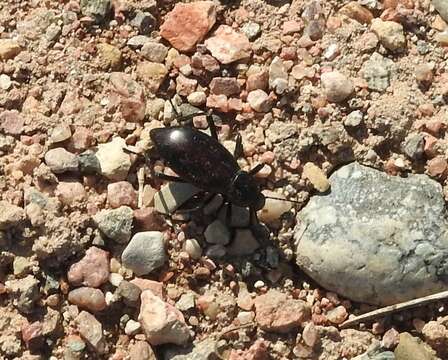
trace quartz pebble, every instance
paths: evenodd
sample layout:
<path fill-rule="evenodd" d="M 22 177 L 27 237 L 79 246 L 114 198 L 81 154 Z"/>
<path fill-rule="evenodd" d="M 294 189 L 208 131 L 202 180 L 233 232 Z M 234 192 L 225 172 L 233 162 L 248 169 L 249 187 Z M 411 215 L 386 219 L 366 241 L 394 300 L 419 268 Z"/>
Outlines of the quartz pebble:
<path fill-rule="evenodd" d="M 336 70 L 332 72 L 328 72 L 321 75 L 321 84 L 324 92 L 328 100 L 332 102 L 341 102 L 347 99 L 354 91 L 354 87 L 353 82 L 344 75 Z"/>
<path fill-rule="evenodd" d="M 188 327 L 181 312 L 171 305 L 166 303 L 156 296 L 150 291 L 144 291 L 141 296 L 141 305 L 139 317 L 138 317 L 146 336 L 147 341 L 153 345 L 166 344 L 164 343 L 184 344 L 190 339 L 190 333 Z"/>
<path fill-rule="evenodd" d="M 126 146 L 125 140 L 116 136 L 111 142 L 99 145 L 96 157 L 98 159 L 101 171 L 101 174 L 111 180 L 120 181 L 126 178 L 131 165 L 130 156 L 123 150 Z"/>
<path fill-rule="evenodd" d="M 163 237 L 163 233 L 155 231 L 148 231 L 146 232 L 141 232 L 134 235 L 125 249 L 122 254 L 122 261 L 123 265 L 132 270 L 138 276 L 147 274 L 162 266 L 165 263 L 166 259 L 165 247 Z"/>
<path fill-rule="evenodd" d="M 258 216 L 260 220 L 265 223 L 271 223 L 279 219 L 280 219 L 281 215 L 288 211 L 292 208 L 292 203 L 286 200 L 286 197 L 280 194 L 267 190 L 263 190 L 263 195 L 273 197 L 277 199 L 271 199 L 267 198 L 264 207 L 258 211 Z"/>

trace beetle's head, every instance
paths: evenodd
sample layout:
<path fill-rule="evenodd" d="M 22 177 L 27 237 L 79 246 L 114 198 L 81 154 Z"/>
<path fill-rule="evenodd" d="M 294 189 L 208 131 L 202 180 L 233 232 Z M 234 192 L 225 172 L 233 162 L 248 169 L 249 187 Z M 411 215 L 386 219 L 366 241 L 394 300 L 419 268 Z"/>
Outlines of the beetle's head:
<path fill-rule="evenodd" d="M 251 207 L 256 210 L 260 210 L 264 206 L 265 202 L 265 197 L 261 192 L 259 187 L 252 175 L 245 171 L 241 170 L 235 175 L 229 188 L 227 192 L 229 199 L 234 205 L 244 207 Z"/>

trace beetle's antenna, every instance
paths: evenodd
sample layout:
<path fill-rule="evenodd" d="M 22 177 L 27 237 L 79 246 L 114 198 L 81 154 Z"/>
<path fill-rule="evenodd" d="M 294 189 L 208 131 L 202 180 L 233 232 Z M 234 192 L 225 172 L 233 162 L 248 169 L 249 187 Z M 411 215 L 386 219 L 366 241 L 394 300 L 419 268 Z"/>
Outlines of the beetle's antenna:
<path fill-rule="evenodd" d="M 285 201 L 297 204 L 301 204 L 303 203 L 295 200 L 293 200 L 285 199 L 273 197 L 264 195 L 265 198 L 267 199 L 271 199 L 276 200 Z"/>
<path fill-rule="evenodd" d="M 169 98 L 168 101 L 169 101 L 174 112 L 176 116 L 176 118 L 180 118 L 180 115 L 177 110 L 173 103 L 171 98 Z"/>

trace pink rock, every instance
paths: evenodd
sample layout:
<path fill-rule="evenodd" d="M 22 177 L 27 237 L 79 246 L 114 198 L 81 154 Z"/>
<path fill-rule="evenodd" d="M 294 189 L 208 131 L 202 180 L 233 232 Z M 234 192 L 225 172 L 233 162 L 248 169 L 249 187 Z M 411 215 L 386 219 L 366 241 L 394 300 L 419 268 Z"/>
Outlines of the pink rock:
<path fill-rule="evenodd" d="M 179 51 L 186 52 L 193 50 L 195 45 L 203 39 L 216 22 L 216 5 L 211 1 L 200 1 L 186 4 L 182 3 L 176 4 L 173 10 L 167 14 L 165 21 L 160 28 L 160 35 L 171 43 L 171 45 Z"/>
<path fill-rule="evenodd" d="M 396 329 L 392 328 L 390 329 L 384 333 L 382 340 L 382 346 L 386 348 L 387 349 L 391 349 L 395 347 L 399 342 L 399 333 Z"/>
<path fill-rule="evenodd" d="M 238 112 L 242 111 L 243 107 L 243 103 L 241 99 L 235 98 L 231 98 L 229 99 L 228 100 L 228 107 L 229 111 L 234 111 Z"/>
<path fill-rule="evenodd" d="M 168 343 L 180 344 L 185 344 L 190 338 L 190 333 L 187 325 L 181 312 L 171 305 L 163 301 L 151 291 L 146 290 L 141 293 L 141 304 L 140 313 L 138 318 L 141 323 L 148 342 L 152 345 L 156 345 Z"/>
<path fill-rule="evenodd" d="M 83 109 L 83 102 L 79 96 L 74 92 L 69 92 L 65 97 L 60 106 L 59 111 L 64 115 L 71 115 L 75 114 L 79 112 Z"/>
<path fill-rule="evenodd" d="M 197 80 L 188 78 L 185 76 L 181 74 L 180 73 L 176 80 L 176 91 L 179 95 L 183 96 L 187 96 L 194 92 L 196 89 L 197 84 Z"/>
<path fill-rule="evenodd" d="M 310 307 L 302 300 L 289 299 L 287 295 L 276 290 L 269 290 L 266 294 L 258 296 L 255 300 L 256 316 L 256 321 L 263 330 L 275 332 L 286 333 L 293 329 L 297 328 L 304 322 L 310 318 Z"/>
<path fill-rule="evenodd" d="M 76 127 L 68 145 L 70 150 L 76 152 L 81 152 L 91 147 L 93 141 L 93 137 L 92 132 L 91 130 L 85 127 L 79 126 L 80 127 Z"/>
<path fill-rule="evenodd" d="M 237 32 L 229 26 L 225 25 L 221 25 L 215 32 L 213 37 L 211 37 L 205 41 L 205 46 L 217 60 L 223 64 L 228 64 L 239 60 L 248 58 L 251 54 L 251 48 L 249 40 L 244 34 Z"/>
<path fill-rule="evenodd" d="M 22 327 L 21 332 L 22 330 L 22 338 L 28 348 L 35 346 L 36 346 L 44 339 L 42 338 L 43 332 L 43 327 L 41 322 L 37 321 L 30 324 L 28 324 Z"/>
<path fill-rule="evenodd" d="M 265 340 L 261 339 L 257 339 L 250 347 L 248 350 L 242 352 L 233 350 L 230 355 L 229 360 L 267 360 L 271 359 L 268 348 L 269 346 L 269 342 Z"/>
<path fill-rule="evenodd" d="M 166 223 L 163 217 L 152 207 L 148 207 L 146 208 L 142 208 L 134 210 L 134 219 L 136 227 L 138 227 L 140 231 L 162 231 L 166 230 Z"/>
<path fill-rule="evenodd" d="M 149 290 L 155 295 L 159 297 L 159 298 L 163 300 L 163 283 L 161 282 L 156 281 L 147 279 L 139 278 L 135 278 L 129 282 L 139 287 L 142 291 Z"/>
<path fill-rule="evenodd" d="M 253 74 L 249 75 L 247 79 L 246 85 L 246 89 L 248 92 L 259 89 L 261 90 L 265 90 L 268 88 L 269 74 L 267 70 L 263 70 Z"/>
<path fill-rule="evenodd" d="M 209 95 L 207 98 L 206 106 L 210 108 L 213 108 L 223 112 L 228 112 L 228 100 L 226 95 Z"/>
<path fill-rule="evenodd" d="M 137 205 L 137 196 L 136 192 L 133 187 L 129 182 L 125 181 L 121 181 L 117 182 L 111 183 L 107 185 L 107 200 L 109 204 L 112 208 L 117 208 L 121 206 L 128 206 L 134 209 Z"/>
<path fill-rule="evenodd" d="M 448 163 L 443 156 L 439 156 L 432 159 L 427 162 L 428 168 L 428 174 L 433 177 L 445 177 L 448 171 Z"/>
<path fill-rule="evenodd" d="M 4 110 L 0 115 L 0 127 L 6 134 L 15 135 L 20 135 L 22 132 L 24 124 L 24 120 L 17 110 Z"/>
<path fill-rule="evenodd" d="M 302 338 L 305 344 L 310 347 L 312 348 L 318 343 L 319 339 L 319 334 L 315 326 L 312 322 L 310 322 L 306 324 L 302 333 Z"/>
<path fill-rule="evenodd" d="M 129 345 L 129 354 L 130 360 L 157 360 L 156 356 L 153 351 L 151 347 L 147 342 L 143 341 L 138 341 L 134 343 Z"/>
<path fill-rule="evenodd" d="M 131 97 L 129 98 L 121 98 L 119 108 L 123 117 L 126 121 L 133 122 L 142 122 L 145 116 L 146 105 L 144 101 L 140 98 Z"/>
<path fill-rule="evenodd" d="M 56 190 L 56 194 L 61 202 L 66 205 L 72 205 L 79 202 L 83 201 L 86 197 L 86 192 L 83 185 L 79 182 L 72 181 L 62 181 L 57 184 Z"/>
<path fill-rule="evenodd" d="M 282 30 L 283 34 L 287 34 L 286 35 L 295 33 L 299 32 L 303 29 L 304 25 L 303 23 L 294 20 L 290 20 L 283 23 Z"/>
<path fill-rule="evenodd" d="M 110 81 L 113 87 L 113 90 L 122 96 L 128 98 L 130 97 L 143 99 L 144 95 L 143 89 L 138 82 L 135 81 L 129 74 L 118 72 L 113 72 L 110 76 Z"/>
<path fill-rule="evenodd" d="M 77 324 L 78 331 L 81 336 L 93 350 L 100 354 L 104 353 L 106 349 L 106 342 L 103 334 L 103 330 L 102 325 L 93 315 L 86 311 L 81 311 L 75 320 Z"/>
<path fill-rule="evenodd" d="M 78 262 L 72 265 L 69 270 L 67 276 L 69 282 L 76 286 L 83 285 L 91 287 L 98 287 L 107 281 L 109 277 L 109 267 L 108 252 L 105 251 L 96 247 L 90 247 L 86 252 L 85 256 Z"/>
<path fill-rule="evenodd" d="M 341 305 L 327 312 L 326 315 L 327 319 L 331 322 L 335 324 L 340 324 L 345 321 L 345 320 L 348 316 L 347 310 L 346 310 L 344 306 Z"/>
<path fill-rule="evenodd" d="M 247 97 L 247 101 L 252 109 L 256 111 L 257 112 L 268 112 L 272 108 L 273 104 L 271 99 L 267 93 L 264 91 L 259 89 L 257 90 L 250 91 Z"/>
<path fill-rule="evenodd" d="M 218 95 L 222 94 L 228 96 L 232 95 L 237 94 L 240 92 L 240 87 L 236 78 L 229 78 L 215 77 L 217 78 L 213 78 L 209 85 L 211 93 Z"/>
<path fill-rule="evenodd" d="M 104 295 L 102 291 L 98 289 L 87 287 L 82 287 L 73 290 L 69 292 L 68 297 L 69 302 L 76 305 L 89 311 L 96 312 L 104 310 L 107 307 Z"/>

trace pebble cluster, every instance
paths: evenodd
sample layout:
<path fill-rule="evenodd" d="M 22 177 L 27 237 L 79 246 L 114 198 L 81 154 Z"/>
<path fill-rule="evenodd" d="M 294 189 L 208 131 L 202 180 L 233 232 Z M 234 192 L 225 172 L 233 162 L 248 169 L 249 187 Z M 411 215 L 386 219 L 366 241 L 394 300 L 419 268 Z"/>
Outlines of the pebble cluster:
<path fill-rule="evenodd" d="M 438 183 L 438 197 L 448 194 L 447 82 L 448 4 L 445 0 L 272 1 L 258 0 L 227 1 L 85 0 L 5 0 L 0 3 L 0 281 L 0 358 L 68 360 L 101 358 L 138 360 L 223 358 L 232 360 L 297 359 L 388 359 L 407 360 L 448 358 L 448 313 L 443 302 L 363 323 L 357 330 L 337 328 L 351 316 L 373 309 L 313 284 L 293 263 L 301 238 L 300 216 L 324 221 L 319 210 L 297 214 L 300 207 L 284 201 L 268 200 L 258 215 L 263 225 L 248 229 L 248 210 L 233 207 L 230 227 L 223 221 L 222 198 L 216 195 L 198 215 L 176 214 L 174 210 L 199 190 L 161 182 L 146 172 L 138 153 L 151 150 L 150 129 L 178 124 L 177 117 L 212 109 L 220 141 L 232 152 L 237 131 L 243 136 L 244 158 L 238 161 L 243 170 L 264 164 L 257 177 L 268 195 L 305 204 L 315 196 L 323 196 L 332 190 L 328 175 L 346 163 L 356 161 L 396 177 L 424 173 Z M 429 259 L 438 262 L 437 280 L 446 278 L 443 260 L 448 249 L 442 246 Z M 331 246 L 326 254 L 328 261 L 344 261 Z M 197 129 L 208 127 L 203 115 L 192 118 Z M 170 176 L 174 173 L 157 160 L 153 168 Z M 387 205 L 393 193 L 385 191 L 380 201 Z M 434 237 L 431 226 L 423 225 L 428 238 Z M 420 198 L 422 208 L 428 209 L 427 198 Z M 368 197 L 371 189 L 359 190 Z M 383 304 L 386 298 L 369 303 Z"/>

